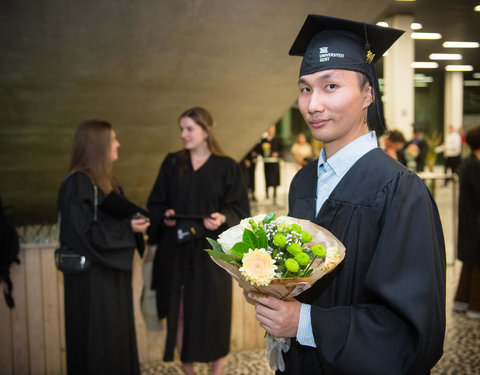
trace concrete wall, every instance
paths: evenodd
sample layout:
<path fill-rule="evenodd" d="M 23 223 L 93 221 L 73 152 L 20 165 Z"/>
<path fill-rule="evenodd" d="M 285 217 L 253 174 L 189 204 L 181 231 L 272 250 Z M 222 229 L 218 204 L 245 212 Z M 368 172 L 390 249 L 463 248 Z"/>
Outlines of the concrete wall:
<path fill-rule="evenodd" d="M 78 123 L 88 118 L 103 118 L 114 124 L 121 145 L 120 158 L 115 167 L 115 173 L 130 199 L 144 205 L 165 154 L 181 147 L 177 125 L 177 116 L 188 107 L 199 105 L 209 109 L 218 123 L 217 132 L 220 141 L 231 156 L 238 160 L 256 141 L 269 124 L 277 121 L 296 100 L 296 87 L 300 58 L 288 56 L 288 51 L 308 12 L 375 22 L 377 17 L 392 1 L 364 0 L 360 3 L 355 0 L 230 0 L 82 0 L 1 0 L 0 7 L 0 192 L 4 205 L 13 205 L 21 222 L 29 223 L 55 220 L 57 190 L 68 168 L 73 130 Z"/>

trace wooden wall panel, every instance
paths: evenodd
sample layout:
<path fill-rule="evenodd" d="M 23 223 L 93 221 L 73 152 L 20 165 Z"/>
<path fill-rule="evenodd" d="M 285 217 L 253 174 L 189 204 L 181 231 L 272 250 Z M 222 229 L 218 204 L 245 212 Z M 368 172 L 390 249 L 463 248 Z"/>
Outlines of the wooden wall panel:
<path fill-rule="evenodd" d="M 30 356 L 30 375 L 42 375 L 46 374 L 45 351 L 45 338 L 43 310 L 42 287 L 42 278 L 40 256 L 40 249 L 28 249 L 25 258 L 25 272 L 27 276 L 26 281 L 27 310 L 28 338 L 28 345 Z"/>
<path fill-rule="evenodd" d="M 22 264 L 14 264 L 9 268 L 14 286 L 13 293 L 16 305 L 14 309 L 9 309 L 4 301 L 0 301 L 0 320 L 5 328 L 0 335 L 0 374 L 5 375 L 59 375 L 66 374 L 66 354 L 64 316 L 64 297 L 63 274 L 55 268 L 53 253 L 57 245 L 53 243 L 49 245 L 23 245 L 19 255 Z M 140 301 L 143 288 L 144 272 L 150 272 L 148 266 L 144 269 L 143 260 L 135 254 L 132 280 L 137 339 L 140 362 L 159 360 L 163 357 L 164 343 L 166 332 L 166 320 L 160 321 L 154 331 L 148 331 L 141 308 Z M 245 301 L 242 290 L 234 280 L 233 284 L 231 351 L 264 347 L 264 330 L 260 328 L 255 318 L 255 309 Z"/>
<path fill-rule="evenodd" d="M 14 374 L 28 374 L 29 372 L 28 328 L 27 315 L 26 285 L 25 262 L 25 252 L 20 252 L 19 254 L 20 264 L 15 263 L 11 265 L 10 270 L 13 286 L 14 284 L 13 294 L 15 302 L 15 307 L 9 311 L 12 318 L 12 358 Z"/>
<path fill-rule="evenodd" d="M 55 266 L 53 253 L 49 250 L 42 250 L 40 252 L 42 280 L 43 314 L 45 351 L 46 371 L 47 374 L 61 374 L 61 352 L 60 329 L 57 280 L 57 270 Z"/>

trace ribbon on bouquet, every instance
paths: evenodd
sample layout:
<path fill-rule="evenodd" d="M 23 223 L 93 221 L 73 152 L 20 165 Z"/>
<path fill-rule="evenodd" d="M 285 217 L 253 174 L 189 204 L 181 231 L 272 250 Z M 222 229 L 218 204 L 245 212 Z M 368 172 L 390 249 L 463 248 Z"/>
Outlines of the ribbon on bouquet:
<path fill-rule="evenodd" d="M 276 337 L 266 332 L 265 339 L 267 352 L 267 356 L 269 364 L 271 369 L 275 371 L 279 370 L 283 372 L 285 369 L 285 364 L 282 352 L 287 352 L 290 347 L 290 338 L 282 338 Z"/>

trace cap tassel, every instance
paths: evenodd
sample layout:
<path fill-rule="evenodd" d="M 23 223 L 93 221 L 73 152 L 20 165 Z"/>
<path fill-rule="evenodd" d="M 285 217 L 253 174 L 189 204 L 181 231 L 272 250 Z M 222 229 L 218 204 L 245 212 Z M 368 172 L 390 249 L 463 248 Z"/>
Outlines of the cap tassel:
<path fill-rule="evenodd" d="M 365 43 L 366 57 L 366 62 L 367 64 L 371 64 L 373 62 L 375 55 L 376 54 L 372 53 L 370 45 L 368 41 L 367 29 L 367 25 L 364 21 L 363 25 L 364 27 Z"/>

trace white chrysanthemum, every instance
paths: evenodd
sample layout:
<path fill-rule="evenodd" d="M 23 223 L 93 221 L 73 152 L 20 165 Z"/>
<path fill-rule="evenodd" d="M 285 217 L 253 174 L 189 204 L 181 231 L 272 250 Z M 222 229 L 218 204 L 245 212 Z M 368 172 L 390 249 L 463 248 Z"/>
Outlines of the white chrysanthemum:
<path fill-rule="evenodd" d="M 340 260 L 339 251 L 337 247 L 336 246 L 332 246 L 332 247 L 327 248 L 326 253 L 325 262 L 322 267 L 323 270 L 328 270 L 332 268 L 338 264 Z"/>
<path fill-rule="evenodd" d="M 242 266 L 239 270 L 248 282 L 249 281 L 253 285 L 269 285 L 271 281 L 275 276 L 275 271 L 277 268 L 275 261 L 265 249 L 262 248 L 253 250 L 249 249 L 248 253 L 245 253 L 242 260 Z"/>
<path fill-rule="evenodd" d="M 232 227 L 220 234 L 217 241 L 221 246 L 225 253 L 229 254 L 232 247 L 237 243 L 242 241 L 243 233 L 245 229 L 238 225 L 233 227 Z"/>

